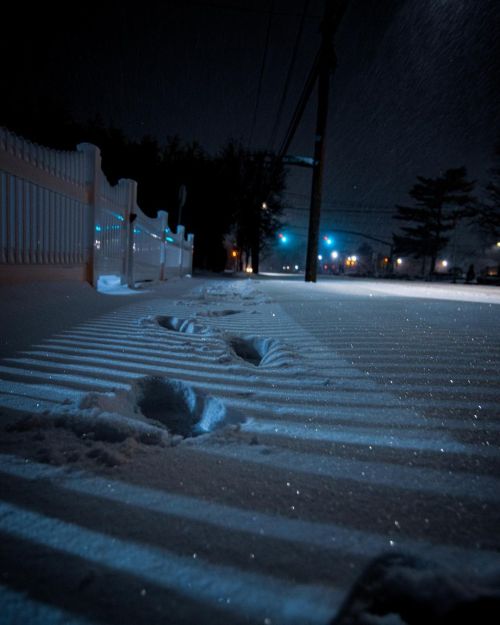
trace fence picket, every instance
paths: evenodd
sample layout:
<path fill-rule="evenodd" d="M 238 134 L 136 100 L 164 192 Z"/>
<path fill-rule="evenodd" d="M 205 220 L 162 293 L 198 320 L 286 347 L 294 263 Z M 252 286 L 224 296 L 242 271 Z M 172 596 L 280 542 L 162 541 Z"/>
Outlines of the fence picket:
<path fill-rule="evenodd" d="M 191 273 L 193 244 L 192 234 L 185 240 L 182 225 L 175 234 L 168 227 L 168 213 L 160 210 L 156 219 L 145 215 L 137 204 L 137 182 L 122 179 L 116 186 L 110 185 L 102 172 L 100 152 L 97 147 L 90 144 L 80 144 L 75 152 L 60 152 L 27 141 L 0 126 L 0 279 L 2 268 L 14 265 L 39 266 L 56 265 L 87 265 L 90 282 L 96 285 L 100 275 L 111 273 L 119 275 L 122 281 L 132 286 L 138 281 L 166 279 L 171 276 Z M 136 216 L 132 226 L 130 220 L 131 214 Z"/>

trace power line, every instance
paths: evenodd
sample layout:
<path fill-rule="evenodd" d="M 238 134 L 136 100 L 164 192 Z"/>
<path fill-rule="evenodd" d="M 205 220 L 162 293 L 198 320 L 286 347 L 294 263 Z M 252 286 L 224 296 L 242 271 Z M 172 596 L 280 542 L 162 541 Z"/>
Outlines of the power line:
<path fill-rule="evenodd" d="M 284 194 L 287 195 L 291 195 L 307 199 L 309 198 L 309 195 L 307 194 L 289 191 L 285 191 Z"/>
<path fill-rule="evenodd" d="M 328 208 L 322 207 L 321 210 L 322 213 L 355 213 L 361 215 L 372 215 L 375 217 L 378 215 L 393 215 L 395 210 L 387 208 L 383 210 L 372 211 L 368 207 L 364 209 L 362 208 L 341 208 L 338 206 L 336 207 Z M 306 206 L 288 206 L 283 209 L 286 213 L 292 211 L 299 212 L 308 211 L 310 207 Z"/>
<path fill-rule="evenodd" d="M 337 202 L 333 201 L 331 202 L 326 202 L 322 205 L 334 207 L 341 206 L 339 207 L 346 206 L 353 208 L 362 208 L 385 209 L 390 210 L 394 212 L 396 208 L 396 204 L 392 205 L 382 204 L 376 204 L 368 203 L 364 201 L 352 202 Z M 305 199 L 307 199 L 309 195 L 295 192 L 289 192 L 287 191 L 282 194 L 285 195 L 290 195 Z M 307 208 L 305 207 L 295 207 L 298 208 Z"/>
<path fill-rule="evenodd" d="M 263 79 L 268 52 L 273 13 L 275 0 L 271 0 L 270 6 L 269 17 L 264 50 L 261 66 L 258 84 L 256 101 L 253 116 L 251 129 L 248 144 L 250 149 L 253 138 L 256 123 L 262 88 Z"/>
<path fill-rule="evenodd" d="M 286 132 L 285 137 L 276 156 L 274 163 L 271 169 L 270 177 L 271 181 L 276 176 L 280 166 L 294 136 L 310 96 L 316 80 L 319 63 L 321 56 L 321 48 L 317 53 L 305 82 L 295 109 Z M 267 202 L 271 193 L 270 190 L 268 196 L 265 200 Z"/>
<path fill-rule="evenodd" d="M 382 207 L 377 207 L 366 205 L 353 206 L 348 204 L 334 204 L 327 208 L 323 206 L 321 211 L 334 213 L 339 212 L 350 212 L 355 213 L 370 214 L 375 216 L 381 214 L 394 214 L 395 210 L 392 208 L 386 206 Z M 309 207 L 304 206 L 296 207 L 289 206 L 283 209 L 286 211 L 292 211 L 299 212 L 308 211 Z"/>
<path fill-rule="evenodd" d="M 320 60 L 321 56 L 320 51 L 318 51 L 313 62 L 311 69 L 307 77 L 295 109 L 288 127 L 285 136 L 278 153 L 278 159 L 281 160 L 286 154 L 297 129 L 315 83 Z"/>
<path fill-rule="evenodd" d="M 305 0 L 302 14 L 293 49 L 281 98 L 275 122 L 271 132 L 270 139 L 267 152 L 270 152 L 276 140 L 278 129 L 280 125 L 283 113 L 284 107 L 296 61 L 298 50 L 304 27 L 309 0 Z"/>
<path fill-rule="evenodd" d="M 388 241 L 372 235 L 357 231 L 341 229 L 334 228 L 334 234 L 343 234 L 351 236 L 362 237 L 388 246 L 392 249 L 393 245 L 393 241 Z M 296 235 L 301 237 L 305 235 L 300 234 L 296 231 L 307 230 L 306 227 L 300 226 L 292 228 L 292 232 Z"/>
<path fill-rule="evenodd" d="M 209 8 L 220 9 L 232 12 L 249 13 L 264 15 L 270 15 L 271 11 L 269 10 L 246 6 L 236 6 L 218 2 L 205 2 L 193 0 L 189 2 L 189 5 L 202 8 Z M 272 16 L 283 17 L 301 17 L 301 13 L 294 13 L 283 11 L 272 12 Z M 317 14 L 310 14 L 305 16 L 308 19 L 315 19 L 313 20 L 321 19 L 322 16 Z M 186 0 L 184 0 L 179 4 L 186 5 Z"/>

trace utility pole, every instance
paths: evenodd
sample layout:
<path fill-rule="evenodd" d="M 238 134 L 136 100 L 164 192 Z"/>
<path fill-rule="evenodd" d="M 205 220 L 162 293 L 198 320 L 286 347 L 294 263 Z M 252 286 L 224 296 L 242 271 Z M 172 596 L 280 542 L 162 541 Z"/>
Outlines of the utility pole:
<path fill-rule="evenodd" d="M 309 166 L 313 167 L 308 241 L 306 262 L 305 281 L 316 282 L 318 246 L 320 218 L 323 176 L 326 145 L 325 136 L 327 121 L 330 78 L 336 66 L 336 60 L 333 43 L 333 38 L 347 7 L 349 0 L 325 0 L 325 10 L 321 28 L 322 32 L 322 40 L 291 120 L 284 140 L 277 156 L 277 160 L 298 166 L 299 162 L 291 162 L 286 155 L 297 130 L 315 85 L 318 81 L 318 103 L 315 138 L 314 156 L 312 165 L 303 161 L 300 166 Z"/>
<path fill-rule="evenodd" d="M 255 218 L 255 223 L 253 224 L 252 243 L 251 250 L 252 274 L 259 274 L 260 256 L 260 243 L 259 239 L 260 235 L 260 212 L 261 208 L 258 206 L 258 212 Z"/>
<path fill-rule="evenodd" d="M 336 65 L 336 60 L 333 42 L 334 34 L 347 5 L 347 0 L 341 0 L 337 2 L 333 0 L 326 0 L 324 17 L 322 24 L 322 41 L 319 54 L 317 74 L 318 80 L 318 100 L 315 137 L 313 172 L 311 195 L 305 277 L 305 282 L 316 282 L 319 232 L 326 142 L 325 136 L 327 124 L 330 81 L 330 75 L 334 72 Z"/>

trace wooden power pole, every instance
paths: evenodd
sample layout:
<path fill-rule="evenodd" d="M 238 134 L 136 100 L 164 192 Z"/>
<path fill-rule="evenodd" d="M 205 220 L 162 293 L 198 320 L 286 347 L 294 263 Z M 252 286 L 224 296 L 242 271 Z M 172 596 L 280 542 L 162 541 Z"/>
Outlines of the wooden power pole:
<path fill-rule="evenodd" d="M 326 141 L 325 135 L 327 124 L 329 98 L 330 76 L 335 70 L 336 60 L 333 42 L 333 37 L 347 5 L 347 0 L 326 0 L 325 12 L 322 24 L 322 39 L 317 67 L 318 89 L 318 100 L 316 124 L 312 183 L 305 276 L 305 282 L 316 282 L 317 274 L 317 264 L 320 220 Z"/>

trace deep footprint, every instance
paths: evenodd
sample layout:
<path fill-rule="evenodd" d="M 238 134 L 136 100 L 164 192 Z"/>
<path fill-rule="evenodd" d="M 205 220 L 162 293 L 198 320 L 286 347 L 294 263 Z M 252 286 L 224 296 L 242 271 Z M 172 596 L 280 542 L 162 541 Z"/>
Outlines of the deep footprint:
<path fill-rule="evenodd" d="M 229 340 L 229 344 L 236 355 L 254 366 L 259 366 L 263 360 L 263 355 L 257 347 L 255 340 L 250 340 L 236 337 Z"/>
<path fill-rule="evenodd" d="M 291 351 L 284 346 L 280 341 L 275 339 L 252 336 L 242 337 L 231 336 L 227 338 L 228 344 L 231 349 L 236 356 L 250 364 L 256 367 L 277 367 L 288 366 L 293 364 L 295 358 Z"/>
<path fill-rule="evenodd" d="M 227 309 L 229 310 L 223 310 L 207 311 L 197 312 L 196 315 L 200 317 L 218 317 L 232 315 L 241 313 L 242 311 L 237 310 L 233 310 Z"/>
<path fill-rule="evenodd" d="M 163 424 L 168 430 L 171 435 L 179 435 L 185 438 L 197 436 L 208 433 L 230 423 L 234 424 L 244 421 L 243 417 L 234 411 L 229 411 L 225 405 L 218 399 L 207 395 L 182 381 L 156 377 L 147 377 L 137 382 L 137 405 L 143 415 L 147 418 Z"/>
<path fill-rule="evenodd" d="M 180 319 L 176 317 L 168 316 L 160 316 L 156 318 L 156 322 L 165 329 L 190 334 L 202 334 L 206 333 L 210 330 L 204 326 L 197 324 L 192 319 Z"/>

